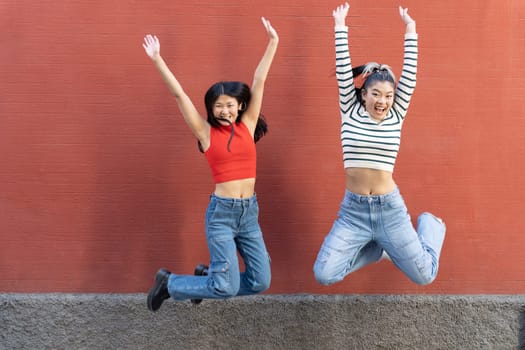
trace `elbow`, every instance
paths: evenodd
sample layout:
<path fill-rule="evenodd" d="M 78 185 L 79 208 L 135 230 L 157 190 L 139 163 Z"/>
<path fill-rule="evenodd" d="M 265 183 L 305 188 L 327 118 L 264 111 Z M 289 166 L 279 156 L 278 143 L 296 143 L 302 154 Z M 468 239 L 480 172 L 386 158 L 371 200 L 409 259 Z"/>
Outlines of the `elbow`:
<path fill-rule="evenodd" d="M 181 90 L 175 87 L 170 86 L 168 87 L 170 92 L 177 100 L 181 100 L 185 95 L 184 91 Z"/>
<path fill-rule="evenodd" d="M 266 81 L 266 75 L 260 74 L 255 74 L 253 79 L 252 88 L 254 88 L 258 86 L 264 87 L 264 85 Z"/>
<path fill-rule="evenodd" d="M 178 100 L 180 100 L 182 96 L 180 93 L 174 90 L 170 89 L 171 94 Z"/>

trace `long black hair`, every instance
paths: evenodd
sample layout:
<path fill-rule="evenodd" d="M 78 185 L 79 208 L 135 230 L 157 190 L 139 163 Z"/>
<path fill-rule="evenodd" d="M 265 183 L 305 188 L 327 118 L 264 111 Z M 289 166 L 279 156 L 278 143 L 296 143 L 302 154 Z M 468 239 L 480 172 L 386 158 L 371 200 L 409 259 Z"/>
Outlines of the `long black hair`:
<path fill-rule="evenodd" d="M 364 80 L 361 87 L 355 86 L 357 100 L 362 104 L 363 103 L 362 96 L 362 90 L 366 90 L 368 86 L 375 82 L 382 82 L 386 81 L 391 82 L 394 87 L 396 86 L 396 79 L 394 74 L 392 71 L 390 66 L 384 64 L 380 64 L 375 62 L 368 62 L 370 63 L 353 68 L 352 71 L 354 79 L 360 76 Z"/>
<path fill-rule="evenodd" d="M 235 98 L 241 107 L 238 114 L 235 124 L 240 124 L 244 112 L 247 108 L 251 99 L 251 91 L 248 85 L 242 82 L 234 81 L 222 81 L 214 84 L 207 90 L 204 99 L 207 115 L 207 120 L 211 127 L 217 128 L 221 126 L 219 120 L 222 120 L 231 123 L 229 120 L 215 117 L 213 113 L 214 104 L 221 95 L 226 95 Z M 268 132 L 268 127 L 263 115 L 260 113 L 254 133 L 254 141 L 257 142 Z M 234 124 L 232 124 L 231 134 L 227 146 L 230 152 L 230 144 L 234 134 Z M 199 141 L 198 145 L 201 152 L 204 152 Z"/>

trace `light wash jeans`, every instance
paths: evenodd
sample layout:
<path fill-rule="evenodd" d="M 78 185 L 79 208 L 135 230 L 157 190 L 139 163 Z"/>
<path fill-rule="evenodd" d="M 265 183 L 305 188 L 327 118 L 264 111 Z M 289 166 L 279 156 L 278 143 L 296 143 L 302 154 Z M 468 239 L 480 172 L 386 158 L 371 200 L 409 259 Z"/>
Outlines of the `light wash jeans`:
<path fill-rule="evenodd" d="M 269 288 L 271 278 L 270 261 L 258 221 L 259 209 L 255 193 L 251 198 L 242 199 L 224 198 L 212 193 L 206 214 L 206 235 L 210 256 L 210 264 L 207 276 L 177 275 L 171 273 L 168 283 L 168 290 L 171 297 L 176 300 L 213 298 L 218 299 L 235 296 L 256 294 Z M 237 249 L 244 262 L 246 272 L 240 273 L 237 255 Z"/>
<path fill-rule="evenodd" d="M 446 227 L 442 221 L 429 213 L 422 213 L 418 219 L 417 233 L 413 227 L 407 209 L 397 187 L 394 191 L 384 195 L 359 195 L 346 191 L 345 195 L 340 208 L 339 215 L 325 239 L 314 265 L 314 275 L 318 282 L 325 285 L 333 284 L 342 280 L 349 274 L 380 259 L 384 249 L 394 263 L 411 281 L 422 285 L 431 283 L 437 277 L 439 262 L 439 258 L 445 235 Z"/>

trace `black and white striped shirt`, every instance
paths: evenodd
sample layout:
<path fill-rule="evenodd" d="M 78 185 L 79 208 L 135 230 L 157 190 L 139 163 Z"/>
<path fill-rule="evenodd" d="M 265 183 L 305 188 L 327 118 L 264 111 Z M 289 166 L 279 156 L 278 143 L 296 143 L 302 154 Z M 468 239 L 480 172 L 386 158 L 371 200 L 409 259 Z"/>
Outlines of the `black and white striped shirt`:
<path fill-rule="evenodd" d="M 372 120 L 367 111 L 357 100 L 352 71 L 352 67 L 348 44 L 348 26 L 336 26 L 335 31 L 336 70 L 339 92 L 339 103 L 342 120 L 341 129 L 341 136 L 344 164 L 345 168 L 355 167 L 376 169 L 393 172 L 395 162 L 400 145 L 402 125 L 416 84 L 416 79 L 418 48 L 418 38 L 417 33 L 411 33 L 405 34 L 404 43 L 404 59 L 402 73 L 397 85 L 393 104 L 384 120 L 380 122 Z"/>

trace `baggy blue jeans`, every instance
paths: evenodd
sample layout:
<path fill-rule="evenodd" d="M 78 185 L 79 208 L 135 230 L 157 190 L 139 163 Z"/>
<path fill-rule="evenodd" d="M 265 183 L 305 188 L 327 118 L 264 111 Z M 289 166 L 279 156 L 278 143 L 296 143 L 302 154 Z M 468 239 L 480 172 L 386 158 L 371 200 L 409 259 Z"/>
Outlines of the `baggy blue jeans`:
<path fill-rule="evenodd" d="M 171 273 L 168 283 L 168 291 L 171 297 L 176 300 L 213 298 L 218 299 L 235 296 L 256 294 L 269 288 L 271 278 L 270 261 L 258 221 L 259 210 L 256 194 L 249 198 L 243 199 L 223 198 L 212 193 L 206 214 L 206 235 L 210 256 L 210 263 L 207 276 L 177 275 Z M 240 273 L 237 250 L 244 261 L 245 271 Z"/>
<path fill-rule="evenodd" d="M 383 195 L 358 195 L 347 190 L 341 205 L 338 217 L 329 233 L 325 238 L 314 265 L 314 275 L 318 282 L 325 285 L 333 284 L 342 280 L 349 274 L 380 259 L 384 250 L 390 257 L 393 263 L 413 282 L 423 285 L 431 283 L 437 276 L 439 264 L 439 259 L 445 235 L 446 227 L 442 221 L 429 213 L 422 213 L 418 219 L 417 232 L 413 227 L 405 203 L 397 188 L 390 193 Z"/>

